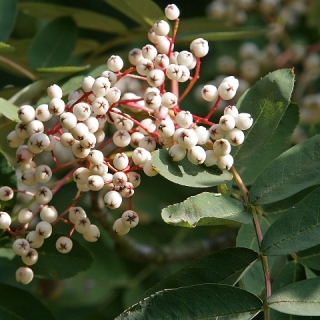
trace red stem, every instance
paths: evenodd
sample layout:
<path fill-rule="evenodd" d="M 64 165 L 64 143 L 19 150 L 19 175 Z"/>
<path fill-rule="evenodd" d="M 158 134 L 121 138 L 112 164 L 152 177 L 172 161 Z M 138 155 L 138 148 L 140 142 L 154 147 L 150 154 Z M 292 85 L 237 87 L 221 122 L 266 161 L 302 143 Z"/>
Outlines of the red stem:
<path fill-rule="evenodd" d="M 189 83 L 187 87 L 183 93 L 180 97 L 178 101 L 180 103 L 186 96 L 190 91 L 198 79 L 199 78 L 200 70 L 201 61 L 200 58 L 197 57 L 196 59 L 197 61 L 196 67 L 195 74 L 192 79 Z"/>
<path fill-rule="evenodd" d="M 73 169 L 65 175 L 66 176 L 62 178 L 59 182 L 52 190 L 52 194 L 54 195 L 64 184 L 73 174 L 74 172 L 77 168 L 75 168 Z"/>
<path fill-rule="evenodd" d="M 219 96 L 213 107 L 212 107 L 210 111 L 206 116 L 206 117 L 203 118 L 206 120 L 208 120 L 216 110 L 218 107 L 221 100 L 221 97 Z"/>

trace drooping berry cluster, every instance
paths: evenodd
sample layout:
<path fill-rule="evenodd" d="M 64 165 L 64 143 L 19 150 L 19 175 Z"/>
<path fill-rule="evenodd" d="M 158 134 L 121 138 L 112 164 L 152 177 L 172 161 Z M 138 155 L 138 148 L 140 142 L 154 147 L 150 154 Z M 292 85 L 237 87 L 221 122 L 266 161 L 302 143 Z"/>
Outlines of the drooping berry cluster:
<path fill-rule="evenodd" d="M 35 108 L 29 105 L 24 105 L 19 108 L 18 114 L 20 121 L 7 138 L 9 145 L 17 150 L 16 154 L 21 173 L 21 183 L 27 187 L 36 186 L 36 191 L 14 190 L 8 187 L 0 187 L 0 200 L 11 200 L 15 191 L 24 193 L 34 198 L 39 204 L 38 209 L 33 212 L 28 208 L 22 208 L 17 215 L 19 224 L 15 231 L 10 229 L 11 221 L 10 215 L 4 212 L 0 212 L 0 228 L 5 229 L 14 236 L 13 250 L 20 255 L 25 266 L 18 269 L 17 280 L 23 283 L 28 283 L 32 280 L 33 274 L 29 266 L 37 262 L 38 257 L 37 250 L 52 233 L 52 226 L 59 221 L 70 226 L 69 234 L 58 239 L 55 246 L 59 252 L 66 253 L 72 249 L 71 237 L 74 230 L 82 234 L 85 240 L 93 242 L 99 238 L 100 232 L 96 225 L 92 225 L 83 208 L 76 205 L 83 192 L 105 190 L 103 197 L 106 207 L 113 209 L 119 208 L 123 203 L 123 198 L 128 198 L 128 209 L 114 222 L 113 229 L 118 235 L 124 235 L 139 223 L 139 216 L 132 208 L 132 198 L 135 188 L 139 186 L 141 177 L 137 171 L 143 171 L 148 176 L 153 176 L 158 173 L 151 163 L 151 153 L 158 148 L 167 148 L 172 161 L 179 161 L 186 156 L 190 162 L 196 165 L 203 164 L 207 166 L 217 165 L 222 170 L 228 170 L 232 167 L 231 145 L 240 145 L 244 139 L 243 131 L 251 126 L 253 120 L 249 114 L 239 113 L 235 106 L 228 106 L 217 125 L 209 120 L 218 106 L 221 99 L 228 100 L 233 99 L 239 84 L 237 79 L 231 76 L 225 78 L 217 88 L 211 85 L 203 86 L 202 95 L 205 100 L 215 102 L 211 110 L 206 117 L 200 117 L 180 108 L 181 102 L 200 76 L 200 59 L 208 53 L 208 42 L 200 38 L 191 42 L 189 51 L 174 52 L 173 47 L 179 20 L 179 9 L 171 3 L 165 10 L 166 17 L 170 20 L 175 20 L 175 28 L 171 37 L 168 36 L 170 29 L 169 23 L 163 20 L 157 21 L 148 33 L 151 44 L 129 51 L 129 61 L 134 66 L 122 72 L 124 63 L 119 56 L 114 55 L 109 58 L 107 63 L 108 69 L 95 79 L 89 76 L 83 78 L 82 89 L 72 91 L 64 102 L 61 88 L 55 84 L 48 88 L 49 103 L 40 105 Z M 78 191 L 69 207 L 59 214 L 55 207 L 48 205 L 52 198 L 72 176 Z M 131 92 L 121 92 L 118 85 L 123 78 L 147 84 L 142 95 Z M 47 164 L 36 165 L 34 158 L 42 152 L 50 152 L 55 166 L 51 168 Z M 73 159 L 61 164 L 54 155 L 62 148 L 72 150 Z M 63 168 L 70 168 L 69 173 L 52 187 L 50 183 L 53 173 Z M 180 97 L 177 88 L 177 82 L 190 82 Z M 40 220 L 33 231 L 28 229 L 31 221 L 39 216 Z M 109 137 L 105 133 L 113 130 L 113 135 Z M 171 83 L 171 90 L 167 90 L 168 82 Z M 192 77 L 190 70 L 195 70 Z M 63 218 L 68 214 L 69 220 Z"/>

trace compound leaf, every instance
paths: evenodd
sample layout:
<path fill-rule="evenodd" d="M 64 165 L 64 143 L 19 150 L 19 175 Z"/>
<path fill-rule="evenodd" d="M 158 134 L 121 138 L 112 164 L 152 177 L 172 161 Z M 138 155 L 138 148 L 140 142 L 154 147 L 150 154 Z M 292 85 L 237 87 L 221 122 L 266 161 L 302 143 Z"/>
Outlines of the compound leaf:
<path fill-rule="evenodd" d="M 299 105 L 292 103 L 290 103 L 283 116 L 280 121 L 278 126 L 271 137 L 263 147 L 249 158 L 240 163 L 237 169 L 242 179 L 246 185 L 252 184 L 253 182 L 263 169 L 273 160 L 292 146 L 291 137 L 294 129 L 299 121 Z"/>
<path fill-rule="evenodd" d="M 240 112 L 245 112 L 251 114 L 253 121 L 252 127 L 246 131 L 245 138 L 245 142 L 241 145 L 234 148 L 232 153 L 235 159 L 235 163 L 239 163 L 250 157 L 261 149 L 261 148 L 268 140 L 272 135 L 279 123 L 290 101 L 294 83 L 294 75 L 292 70 L 286 69 L 282 69 L 270 73 L 259 81 L 242 95 L 237 104 Z"/>
<path fill-rule="evenodd" d="M 296 315 L 307 316 L 320 316 L 320 276 L 315 278 L 309 279 L 297 282 L 282 288 L 274 292 L 267 301 L 269 306 L 273 309 L 284 313 Z"/>
<path fill-rule="evenodd" d="M 245 271 L 250 267 L 253 262 L 258 258 L 258 254 L 252 250 L 245 248 L 226 248 L 205 256 L 192 262 L 184 268 L 165 278 L 159 283 L 147 291 L 142 297 L 146 297 L 158 291 L 165 289 L 169 289 L 205 283 L 212 283 L 234 285 Z"/>
<path fill-rule="evenodd" d="M 191 196 L 183 202 L 169 206 L 163 209 L 161 213 L 163 219 L 166 223 L 178 226 L 193 228 L 197 226 L 208 226 L 221 225 L 235 223 L 250 223 L 252 219 L 251 215 L 246 210 L 245 205 L 241 202 L 232 198 L 218 194 L 206 192 L 194 196 Z"/>
<path fill-rule="evenodd" d="M 306 279 L 306 275 L 305 270 L 302 264 L 296 261 L 289 261 L 291 262 L 287 263 L 278 275 L 274 280 L 272 284 L 272 290 L 275 291 L 285 286 L 289 285 L 298 281 L 301 281 Z"/>
<path fill-rule="evenodd" d="M 254 182 L 249 193 L 249 201 L 254 204 L 257 205 L 272 203 L 276 201 L 284 199 L 318 182 L 319 181 L 320 159 L 320 135 L 317 135 L 302 142 L 291 148 L 270 163 L 261 173 Z"/>
<path fill-rule="evenodd" d="M 299 255 L 299 259 L 300 263 L 314 270 L 320 271 L 320 245 L 318 245 L 303 251 L 300 251 L 298 255 Z"/>
<path fill-rule="evenodd" d="M 273 223 L 266 233 L 261 244 L 261 249 L 265 255 L 277 255 L 288 254 L 309 248 L 320 243 L 319 237 L 320 227 L 320 204 L 319 200 L 320 196 L 320 188 L 317 188 L 296 205 L 282 214 L 282 216 Z"/>
<path fill-rule="evenodd" d="M 143 300 L 129 308 L 116 318 L 116 320 L 147 319 L 151 320 L 156 319 L 216 319 L 221 317 L 225 320 L 229 320 L 238 319 L 236 320 L 252 319 L 261 309 L 262 303 L 260 299 L 254 295 L 244 290 L 231 286 L 215 284 L 204 284 L 184 287 L 160 291 Z"/>
<path fill-rule="evenodd" d="M 243 276 L 240 281 L 240 287 L 245 289 L 254 294 L 260 295 L 265 288 L 265 283 L 263 269 L 261 261 L 255 261 L 251 267 L 247 271 Z M 253 224 L 246 224 L 242 225 L 238 233 L 237 240 L 237 247 L 244 247 L 249 248 L 259 253 L 259 247 L 255 231 Z M 268 228 L 269 228 L 270 224 L 264 217 L 259 217 L 259 223 L 264 234 Z M 273 263 L 273 257 L 268 257 L 268 262 L 270 270 Z"/>
<path fill-rule="evenodd" d="M 204 188 L 217 185 L 223 184 L 232 179 L 232 174 L 228 171 L 222 171 L 215 166 L 210 167 L 206 167 L 203 165 L 195 165 L 186 159 L 176 162 L 172 161 L 169 155 L 168 150 L 164 149 L 160 149 L 153 153 L 152 158 L 152 164 L 155 168 L 162 176 L 171 181 L 177 184 L 187 186 L 200 188 Z"/>

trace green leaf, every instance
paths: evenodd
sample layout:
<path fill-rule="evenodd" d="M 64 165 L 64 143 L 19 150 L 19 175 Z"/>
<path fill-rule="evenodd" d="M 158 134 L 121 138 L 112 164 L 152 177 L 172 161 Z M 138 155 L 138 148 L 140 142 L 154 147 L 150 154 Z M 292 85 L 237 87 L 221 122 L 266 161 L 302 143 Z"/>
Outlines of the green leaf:
<path fill-rule="evenodd" d="M 316 270 L 320 271 L 320 245 L 316 245 L 318 246 L 315 246 L 306 250 L 299 252 L 299 255 L 298 253 L 300 263 L 314 270 Z"/>
<path fill-rule="evenodd" d="M 62 279 L 69 278 L 74 276 L 78 273 L 86 270 L 90 268 L 93 262 L 93 258 L 91 252 L 87 249 L 79 242 L 75 239 L 72 239 L 73 245 L 72 250 L 67 254 L 62 254 L 57 250 L 55 246 L 58 236 L 56 235 L 47 239 L 42 247 L 38 249 L 39 259 L 37 263 L 33 266 L 33 270 L 35 274 L 35 276 L 48 279 Z"/>
<path fill-rule="evenodd" d="M 311 320 L 320 319 L 320 317 L 314 317 L 302 316 L 288 315 L 290 314 L 281 313 L 275 310 L 271 309 L 270 312 L 270 319 L 275 320 Z"/>
<path fill-rule="evenodd" d="M 129 308 L 116 318 L 116 320 L 146 319 L 150 320 L 169 319 L 216 319 L 221 317 L 225 320 L 241 319 L 252 319 L 260 310 L 262 306 L 261 300 L 257 297 L 245 291 L 235 287 L 225 285 L 211 284 L 203 284 L 161 291 L 143 300 Z"/>
<path fill-rule="evenodd" d="M 291 103 L 286 110 L 283 116 L 280 121 L 278 126 L 271 137 L 263 147 L 249 158 L 240 163 L 239 167 L 237 169 L 242 179 L 246 185 L 252 184 L 252 183 L 260 173 L 268 164 L 282 153 L 291 147 L 292 143 L 291 138 L 293 131 L 299 121 L 299 107 L 297 104 Z"/>
<path fill-rule="evenodd" d="M 282 288 L 278 290 L 271 295 L 267 301 L 268 305 L 273 309 L 284 313 L 296 315 L 307 316 L 320 316 L 320 277 L 318 277 L 297 282 Z"/>
<path fill-rule="evenodd" d="M 177 184 L 193 187 L 202 188 L 223 184 L 232 179 L 232 174 L 228 171 L 222 171 L 215 166 L 210 167 L 206 167 L 203 165 L 195 165 L 186 159 L 176 162 L 172 161 L 169 155 L 168 150 L 164 149 L 160 149 L 153 153 L 152 158 L 152 164 L 160 174 L 167 179 Z"/>
<path fill-rule="evenodd" d="M 27 38 L 18 39 L 10 38 L 6 43 L 15 49 L 14 51 L 2 51 L 1 54 L 2 55 L 7 58 L 14 62 L 27 70 L 31 69 L 28 61 L 27 54 L 31 41 L 31 39 Z M 11 73 L 18 75 L 19 77 L 23 77 L 28 78 L 28 82 L 29 81 L 31 80 L 23 73 L 12 66 L 8 64 L 3 61 L 0 61 L 1 65 L 1 68 L 6 70 Z"/>
<path fill-rule="evenodd" d="M 240 287 L 245 289 L 254 294 L 259 295 L 265 290 L 265 284 L 263 268 L 260 260 L 257 261 L 249 268 L 240 281 Z M 258 252 L 260 251 L 255 231 L 253 224 L 249 224 L 245 225 L 242 225 L 238 233 L 237 240 L 237 247 L 246 247 Z M 265 218 L 259 216 L 259 221 L 263 234 L 269 228 L 270 224 Z M 270 270 L 273 264 L 273 257 L 268 257 L 268 263 Z"/>
<path fill-rule="evenodd" d="M 1 320 L 26 319 L 40 319 L 53 320 L 55 319 L 53 315 L 50 310 L 45 307 L 41 302 L 30 293 L 24 290 L 19 289 L 2 283 L 0 283 L 0 304 Z"/>
<path fill-rule="evenodd" d="M 226 248 L 205 256 L 192 262 L 184 268 L 165 278 L 159 283 L 147 291 L 142 297 L 146 297 L 158 291 L 165 289 L 169 289 L 182 287 L 199 284 L 212 283 L 234 285 L 236 284 L 239 278 L 258 257 L 258 253 L 246 248 Z"/>
<path fill-rule="evenodd" d="M 78 38 L 77 44 L 73 53 L 73 55 L 83 55 L 93 51 L 101 46 L 99 42 L 95 40 L 91 39 L 84 38 L 80 38 L 79 40 Z"/>
<path fill-rule="evenodd" d="M 319 121 L 315 122 L 315 123 L 311 125 L 309 132 L 309 137 L 312 137 L 318 134 L 320 134 L 320 121 Z"/>
<path fill-rule="evenodd" d="M 266 143 L 276 129 L 290 101 L 294 83 L 294 75 L 291 69 L 282 69 L 270 73 L 259 81 L 252 87 L 245 92 L 239 100 L 237 104 L 239 111 L 251 114 L 253 121 L 252 127 L 246 131 L 245 138 L 245 142 L 240 146 L 233 148 L 232 154 L 236 164 L 241 162 L 250 157 L 260 150 L 262 146 Z"/>
<path fill-rule="evenodd" d="M 95 12 L 75 7 L 71 7 L 47 3 L 35 2 L 25 2 L 23 3 L 19 3 L 19 8 L 25 13 L 29 15 L 37 18 L 46 19 L 54 19 L 65 16 L 68 16 L 72 18 L 80 28 L 88 29 L 110 33 L 122 34 L 126 32 L 127 30 L 126 26 L 120 21 L 112 17 Z"/>
<path fill-rule="evenodd" d="M 295 261 L 290 261 L 281 271 L 278 276 L 274 279 L 274 281 L 272 285 L 272 291 L 276 291 L 281 288 L 290 284 L 306 279 L 306 276 L 304 268 L 299 262 Z"/>
<path fill-rule="evenodd" d="M 320 243 L 319 235 L 320 229 L 320 188 L 317 188 L 295 206 L 283 213 L 281 217 L 273 223 L 266 233 L 261 244 L 261 249 L 265 255 L 277 255 L 288 254 L 309 248 Z"/>
<path fill-rule="evenodd" d="M 0 43 L 0 51 L 13 51 L 16 49 L 8 44 L 1 42 Z"/>
<path fill-rule="evenodd" d="M 47 87 L 55 83 L 59 80 L 61 76 L 57 75 L 49 77 L 45 77 L 30 84 L 22 89 L 10 98 L 9 101 L 17 105 L 21 105 L 26 103 L 26 102 L 30 101 L 34 102 L 35 100 L 36 99 L 44 93 L 45 93 L 47 97 Z M 49 97 L 48 99 L 47 103 L 49 101 Z M 17 118 L 18 120 L 16 121 L 21 121 Z"/>
<path fill-rule="evenodd" d="M 232 198 L 218 194 L 205 192 L 194 196 L 190 197 L 184 201 L 184 202 L 168 206 L 162 210 L 161 215 L 164 221 L 169 224 L 177 226 L 193 228 L 197 226 L 209 226 L 222 225 L 236 223 L 250 223 L 252 220 L 250 213 L 246 211 L 245 205 L 241 202 Z"/>
<path fill-rule="evenodd" d="M 305 265 L 305 271 L 307 279 L 309 279 L 317 277 L 317 274 L 313 271 L 307 267 Z"/>
<path fill-rule="evenodd" d="M 14 258 L 16 255 L 12 249 L 13 248 L 0 248 L 0 258 L 5 258 L 10 260 Z M 3 231 L 2 229 L 1 231 Z M 10 243 L 11 245 L 11 242 Z"/>
<path fill-rule="evenodd" d="M 66 63 L 75 47 L 77 39 L 77 29 L 76 25 L 72 19 L 68 17 L 61 17 L 51 22 L 43 28 L 39 34 L 35 37 L 30 46 L 29 53 L 29 60 L 30 66 L 34 69 L 48 67 L 53 67 L 60 66 Z"/>
<path fill-rule="evenodd" d="M 0 187 L 4 186 L 8 186 L 13 189 L 17 189 L 17 178 L 15 169 L 13 168 L 6 157 L 4 153 L 0 150 Z M 10 200 L 8 201 L 4 201 L 0 200 L 1 210 L 2 211 L 10 210 L 14 207 L 16 200 L 16 196 L 15 196 Z"/>
<path fill-rule="evenodd" d="M 93 258 L 91 252 L 78 241 L 76 239 L 72 239 L 73 245 L 72 250 L 67 254 L 62 254 L 57 250 L 55 245 L 59 235 L 53 235 L 47 239 L 42 247 L 38 249 L 39 258 L 36 264 L 32 268 L 36 277 L 48 279 L 63 279 L 72 277 L 82 271 L 84 271 L 90 268 L 93 262 Z M 21 265 L 21 257 L 16 257 L 11 263 L 16 266 Z"/>
<path fill-rule="evenodd" d="M 38 68 L 35 70 L 39 72 L 50 73 L 72 73 L 82 71 L 87 69 L 91 66 L 87 65 L 85 66 L 66 66 L 54 67 L 42 68 Z"/>
<path fill-rule="evenodd" d="M 0 0 L 0 41 L 6 41 L 10 35 L 14 27 L 17 13 L 17 0 Z"/>
<path fill-rule="evenodd" d="M 47 92 L 47 87 L 48 87 L 53 84 L 56 83 L 60 76 L 54 76 L 50 77 L 46 77 L 31 83 L 27 86 L 22 89 L 10 98 L 9 101 L 17 105 L 21 105 L 26 103 L 27 101 L 31 101 L 33 102 L 39 99 L 39 95 L 41 96 L 44 92 L 48 97 Z M 49 101 L 49 97 L 48 99 L 47 103 Z M 20 122 L 19 118 L 18 119 Z"/>
<path fill-rule="evenodd" d="M 245 39 L 256 37 L 264 35 L 271 30 L 267 28 L 240 28 L 232 30 L 227 30 L 229 29 L 218 31 L 220 30 L 208 32 L 200 32 L 196 30 L 196 24 L 192 32 L 184 33 L 180 31 L 180 27 L 176 38 L 178 42 L 190 42 L 196 38 L 202 37 L 208 41 L 223 41 Z"/>
<path fill-rule="evenodd" d="M 315 185 L 310 187 L 309 187 L 302 190 L 294 195 L 282 200 L 263 206 L 263 210 L 266 212 L 282 212 L 287 210 L 294 206 L 308 195 L 317 188 L 319 187 L 319 185 Z"/>
<path fill-rule="evenodd" d="M 107 3 L 134 21 L 143 26 L 148 28 L 152 27 L 155 21 L 159 20 L 164 19 L 164 14 L 162 9 L 154 2 L 150 0 L 116 0 L 118 1 L 110 0 L 103 0 Z"/>
<path fill-rule="evenodd" d="M 7 100 L 0 98 L 0 112 L 7 118 L 15 122 L 19 122 L 18 114 L 17 112 L 19 108 L 18 107 Z"/>
<path fill-rule="evenodd" d="M 320 135 L 317 135 L 309 139 L 298 144 L 285 152 L 269 164 L 260 174 L 251 187 L 249 194 L 249 201 L 254 204 L 257 205 L 272 203 L 276 201 L 284 199 L 316 183 L 320 180 L 319 176 L 320 164 Z"/>
<path fill-rule="evenodd" d="M 260 251 L 258 242 L 253 224 L 246 224 L 241 226 L 238 233 L 237 240 L 237 247 L 244 247 L 249 248 L 257 252 L 259 252 Z M 259 217 L 259 222 L 263 233 L 264 235 L 270 226 L 270 222 L 267 219 L 263 217 Z"/>

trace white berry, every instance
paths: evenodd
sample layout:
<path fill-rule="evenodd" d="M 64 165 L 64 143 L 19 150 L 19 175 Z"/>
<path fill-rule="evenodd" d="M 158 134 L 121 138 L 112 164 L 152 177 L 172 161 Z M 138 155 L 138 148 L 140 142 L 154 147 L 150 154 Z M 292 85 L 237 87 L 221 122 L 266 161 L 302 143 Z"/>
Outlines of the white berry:
<path fill-rule="evenodd" d="M 63 236 L 62 236 L 58 238 L 56 242 L 56 249 L 60 252 L 65 254 L 66 253 L 70 252 L 73 246 L 73 243 L 71 239 L 67 237 Z"/>

